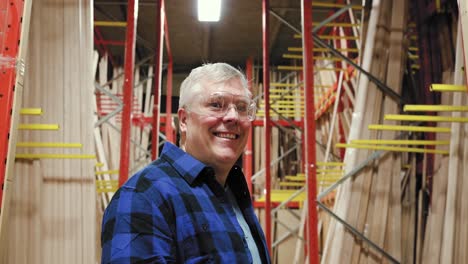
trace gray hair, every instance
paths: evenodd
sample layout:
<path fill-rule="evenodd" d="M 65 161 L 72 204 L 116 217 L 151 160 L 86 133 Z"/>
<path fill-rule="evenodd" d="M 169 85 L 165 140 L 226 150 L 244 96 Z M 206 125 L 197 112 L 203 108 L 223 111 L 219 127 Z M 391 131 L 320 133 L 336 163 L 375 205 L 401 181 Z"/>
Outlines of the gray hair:
<path fill-rule="evenodd" d="M 203 84 L 210 83 L 224 83 L 229 81 L 233 79 L 239 79 L 242 85 L 245 89 L 247 97 L 251 97 L 251 93 L 248 88 L 248 84 L 245 76 L 242 72 L 228 64 L 224 63 L 208 63 L 196 68 L 192 70 L 188 77 L 182 82 L 180 89 L 179 108 L 186 106 L 190 101 L 193 97 L 194 93 L 202 89 L 203 89 Z"/>

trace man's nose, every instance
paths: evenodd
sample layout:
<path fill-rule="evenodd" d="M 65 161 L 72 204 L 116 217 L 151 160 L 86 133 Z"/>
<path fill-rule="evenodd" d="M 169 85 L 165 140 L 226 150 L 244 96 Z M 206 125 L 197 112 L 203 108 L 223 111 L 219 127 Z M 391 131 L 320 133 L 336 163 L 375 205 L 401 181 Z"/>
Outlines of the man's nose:
<path fill-rule="evenodd" d="M 238 119 L 239 117 L 239 115 L 235 106 L 233 105 L 231 105 L 227 108 L 225 118 L 229 118 L 231 119 L 233 118 Z"/>

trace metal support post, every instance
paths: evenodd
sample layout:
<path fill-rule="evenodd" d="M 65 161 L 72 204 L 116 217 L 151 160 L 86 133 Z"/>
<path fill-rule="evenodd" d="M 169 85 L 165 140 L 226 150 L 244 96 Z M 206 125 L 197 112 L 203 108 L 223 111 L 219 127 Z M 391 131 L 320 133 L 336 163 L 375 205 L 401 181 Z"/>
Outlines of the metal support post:
<path fill-rule="evenodd" d="M 262 0 L 262 28 L 263 50 L 263 81 L 265 109 L 264 121 L 265 137 L 265 208 L 265 230 L 268 249 L 271 253 L 271 245 L 272 241 L 271 232 L 272 228 L 271 227 L 271 171 L 270 162 L 271 158 L 270 151 L 271 128 L 270 121 L 270 116 L 269 83 L 270 83 L 269 76 L 269 5 L 269 0 Z"/>
<path fill-rule="evenodd" d="M 167 77 L 166 94 L 166 113 L 165 132 L 167 141 L 174 143 L 174 134 L 172 126 L 172 97 L 173 61 L 172 55 L 169 38 L 169 34 L 167 21 L 167 17 L 165 11 L 165 1 L 163 0 L 162 3 L 162 9 L 164 20 L 164 33 L 167 55 L 168 53 L 168 63 L 167 74 L 166 79 Z"/>
<path fill-rule="evenodd" d="M 152 141 L 151 156 L 154 161 L 158 157 L 159 141 L 159 130 L 160 124 L 159 120 L 160 104 L 161 77 L 162 67 L 162 55 L 163 47 L 162 49 L 164 19 L 163 10 L 162 0 L 156 0 L 156 11 L 155 34 L 160 41 L 156 41 L 155 53 L 154 64 L 154 89 L 153 93 L 154 99 L 152 130 Z"/>
<path fill-rule="evenodd" d="M 253 161 L 253 128 L 254 130 L 253 124 L 248 133 L 248 138 L 246 148 L 244 152 L 243 159 L 243 164 L 244 172 L 250 193 L 251 195 L 252 193 L 252 181 L 253 167 L 252 169 Z M 249 57 L 246 62 L 246 76 L 248 83 L 248 87 L 251 92 L 252 90 L 252 84 L 251 80 L 253 80 L 253 58 Z"/>
<path fill-rule="evenodd" d="M 305 167 L 307 191 L 307 237 L 308 241 L 307 245 L 308 263 L 319 263 L 318 244 L 318 235 L 317 231 L 318 223 L 317 217 L 316 198 L 317 187 L 316 176 L 316 139 L 315 126 L 314 85 L 313 58 L 312 24 L 312 5 L 311 0 L 303 0 L 301 9 L 302 13 L 303 70 L 304 78 L 305 100 L 305 154 Z"/>
<path fill-rule="evenodd" d="M 128 0 L 127 28 L 126 33 L 125 58 L 124 67 L 123 107 L 122 118 L 121 141 L 119 176 L 119 186 L 122 186 L 128 178 L 129 166 L 130 139 L 131 117 L 133 97 L 133 82 L 135 54 L 136 29 L 138 13 L 138 0 Z"/>
<path fill-rule="evenodd" d="M 12 114 L 15 86 L 17 75 L 16 67 L 17 63 L 16 59 L 19 52 L 19 42 L 21 35 L 21 24 L 23 12 L 23 1 L 9 0 L 11 1 L 3 1 L 0 5 L 0 13 L 5 14 L 0 17 L 0 93 L 0 206 L 2 202 L 3 192 L 5 185 L 5 181 L 7 169 L 7 158 L 14 158 L 14 156 L 8 155 L 9 150 L 10 132 L 12 120 Z M 24 68 L 19 67 L 19 69 L 24 71 Z"/>

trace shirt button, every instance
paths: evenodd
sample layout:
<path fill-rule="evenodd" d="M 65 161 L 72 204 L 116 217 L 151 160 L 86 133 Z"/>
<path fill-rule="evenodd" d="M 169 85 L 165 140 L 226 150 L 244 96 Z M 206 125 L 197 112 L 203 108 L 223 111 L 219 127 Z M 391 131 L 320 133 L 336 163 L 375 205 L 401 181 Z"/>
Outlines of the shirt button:
<path fill-rule="evenodd" d="M 208 225 L 206 224 L 202 224 L 202 228 L 205 232 L 208 228 Z"/>

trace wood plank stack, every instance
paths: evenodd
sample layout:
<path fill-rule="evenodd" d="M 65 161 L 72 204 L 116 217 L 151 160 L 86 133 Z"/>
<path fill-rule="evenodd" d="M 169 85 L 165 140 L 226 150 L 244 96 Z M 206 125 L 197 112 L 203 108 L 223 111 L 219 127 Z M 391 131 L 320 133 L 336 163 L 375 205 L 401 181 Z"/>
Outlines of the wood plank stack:
<path fill-rule="evenodd" d="M 454 123 L 448 124 L 442 124 L 451 128 L 449 155 L 444 157 L 441 165 L 437 167 L 434 177 L 433 191 L 431 201 L 426 227 L 424 231 L 423 246 L 419 249 L 421 253 L 417 263 L 466 263 L 468 260 L 468 254 L 466 250 L 468 243 L 468 230 L 466 226 L 465 220 L 468 215 L 468 202 L 466 202 L 467 196 L 468 181 L 466 179 L 466 173 L 468 169 L 468 123 Z M 457 39 L 457 43 L 455 67 L 453 83 L 457 85 L 465 85 L 465 91 L 457 92 L 453 93 L 449 92 L 443 92 L 442 99 L 450 104 L 460 106 L 466 106 L 468 103 L 468 88 L 464 79 L 464 72 L 463 51 L 461 37 L 461 29 L 459 28 Z M 468 117 L 467 112 L 452 112 L 444 115 L 455 117 Z M 444 80 L 450 83 L 452 78 L 449 77 Z"/>
<path fill-rule="evenodd" d="M 92 106 L 94 75 L 92 61 L 93 47 L 92 2 L 68 0 L 39 0 L 34 2 L 32 9 L 30 34 L 28 51 L 25 86 L 23 100 L 23 107 L 39 107 L 43 109 L 43 116 L 24 117 L 20 118 L 20 123 L 40 123 L 59 124 L 59 130 L 49 131 L 18 131 L 18 141 L 31 142 L 78 142 L 83 144 L 82 149 L 48 148 L 43 149 L 33 148 L 20 149 L 17 153 L 50 153 L 62 156 L 68 154 L 80 155 L 87 154 L 94 154 Z M 1 256 L 1 263 L 95 263 L 95 242 L 96 238 L 94 169 L 95 159 L 59 159 L 17 159 L 15 166 L 15 181 L 12 187 L 11 209 L 9 231 L 6 244 L 0 245 L 8 251 Z"/>
<path fill-rule="evenodd" d="M 340 188 L 335 207 L 335 213 L 399 261 L 401 257 L 400 218 L 401 213 L 400 200 L 400 177 L 401 163 L 398 155 L 386 155 L 381 159 L 365 169 L 346 183 Z M 392 1 L 385 0 L 374 2 L 368 23 L 362 66 L 378 79 L 385 83 L 398 94 L 401 92 L 402 73 L 405 63 L 405 49 L 403 32 L 406 26 L 406 15 L 407 9 L 405 1 Z M 348 140 L 353 140 L 358 138 L 379 139 L 387 139 L 394 138 L 395 133 L 384 133 L 380 134 L 367 130 L 367 125 L 381 122 L 383 113 L 397 113 L 398 109 L 397 104 L 390 98 L 385 96 L 377 87 L 361 74 L 356 97 L 355 110 L 352 121 Z M 389 262 L 381 254 L 359 239 L 337 222 L 331 221 L 324 253 L 322 263 L 385 263 Z M 371 152 L 367 150 L 347 149 L 345 157 L 346 174 L 370 156 Z"/>

